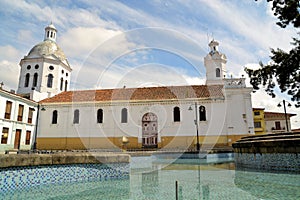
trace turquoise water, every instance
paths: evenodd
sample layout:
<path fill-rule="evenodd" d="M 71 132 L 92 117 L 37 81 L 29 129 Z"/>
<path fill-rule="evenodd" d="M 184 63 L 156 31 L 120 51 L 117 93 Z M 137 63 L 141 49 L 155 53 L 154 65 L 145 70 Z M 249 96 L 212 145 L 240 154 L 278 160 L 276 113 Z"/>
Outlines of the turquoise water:
<path fill-rule="evenodd" d="M 74 183 L 45 185 L 33 187 L 1 194 L 0 199 L 83 199 L 147 199 L 151 200 L 156 199 L 175 199 L 175 181 L 178 181 L 179 188 L 178 193 L 179 199 L 199 199 L 203 200 L 228 199 L 300 199 L 300 174 L 269 173 L 249 171 L 234 171 L 234 163 L 230 162 L 221 164 L 182 164 L 171 164 L 166 162 L 160 163 L 153 157 L 132 157 L 130 178 L 121 180 L 90 181 Z"/>

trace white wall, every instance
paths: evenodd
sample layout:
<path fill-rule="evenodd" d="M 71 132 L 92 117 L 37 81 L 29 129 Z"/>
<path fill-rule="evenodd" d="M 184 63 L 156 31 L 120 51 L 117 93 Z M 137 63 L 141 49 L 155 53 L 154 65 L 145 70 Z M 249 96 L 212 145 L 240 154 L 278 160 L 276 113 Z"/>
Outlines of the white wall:
<path fill-rule="evenodd" d="M 120 103 L 113 106 L 106 103 L 102 103 L 70 104 L 42 104 L 46 111 L 41 111 L 40 126 L 38 137 L 42 138 L 45 137 L 118 137 L 125 136 L 142 138 L 142 118 L 144 114 L 151 112 L 158 116 L 158 141 L 160 142 L 162 136 L 195 136 L 196 128 L 194 123 L 195 117 L 195 109 L 193 101 L 174 102 L 142 103 L 125 104 Z M 248 124 L 244 122 L 242 115 L 245 111 L 242 103 L 235 105 L 235 101 L 229 105 L 223 100 L 206 101 L 198 102 L 198 109 L 200 105 L 206 106 L 206 117 L 207 121 L 199 121 L 199 135 L 226 135 L 228 123 L 225 117 L 232 117 L 231 123 L 234 128 L 232 133 L 237 134 L 248 134 Z M 173 109 L 176 105 L 180 108 L 181 122 L 173 122 Z M 128 123 L 121 123 L 121 108 L 128 108 Z M 80 120 L 79 124 L 73 124 L 73 114 L 75 109 L 79 109 L 80 113 Z M 103 109 L 103 124 L 98 124 L 96 116 L 99 108 Z M 52 120 L 52 114 L 54 110 L 58 110 L 58 124 L 51 124 Z M 234 105 L 236 109 L 228 111 L 231 105 Z M 191 105 L 192 111 L 188 110 Z"/>
<path fill-rule="evenodd" d="M 2 151 L 14 149 L 14 145 L 15 139 L 16 129 L 20 129 L 21 131 L 20 149 L 30 149 L 33 142 L 35 131 L 36 118 L 37 112 L 37 103 L 31 101 L 20 97 L 2 90 L 0 90 L 0 138 L 1 140 L 3 127 L 9 128 L 8 139 L 7 144 L 0 144 L 0 151 Z M 7 100 L 12 102 L 12 106 L 11 115 L 10 119 L 4 119 L 5 112 L 6 106 L 6 102 Z M 22 121 L 17 121 L 18 111 L 19 104 L 24 105 L 23 117 Z M 28 117 L 29 108 L 32 108 L 36 110 L 33 113 L 32 123 L 27 123 Z M 31 136 L 30 143 L 29 145 L 25 145 L 26 135 L 26 131 L 31 131 Z"/>

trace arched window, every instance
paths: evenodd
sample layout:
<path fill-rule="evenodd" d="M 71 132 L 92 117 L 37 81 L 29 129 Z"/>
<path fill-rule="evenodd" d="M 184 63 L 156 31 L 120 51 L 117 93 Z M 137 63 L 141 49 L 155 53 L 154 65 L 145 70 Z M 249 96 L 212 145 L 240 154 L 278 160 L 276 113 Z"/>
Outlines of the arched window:
<path fill-rule="evenodd" d="M 57 110 L 54 110 L 52 116 L 52 124 L 57 124 L 58 113 Z"/>
<path fill-rule="evenodd" d="M 216 77 L 220 77 L 220 69 L 218 68 L 216 68 Z"/>
<path fill-rule="evenodd" d="M 128 116 L 127 109 L 125 108 L 123 108 L 121 112 L 121 123 L 127 123 L 127 114 Z"/>
<path fill-rule="evenodd" d="M 202 121 L 206 121 L 206 110 L 204 106 L 200 106 L 199 109 L 199 113 L 200 119 L 198 120 Z"/>
<path fill-rule="evenodd" d="M 28 72 L 25 77 L 25 80 L 24 87 L 28 87 L 29 83 L 30 75 Z"/>
<path fill-rule="evenodd" d="M 53 82 L 53 75 L 51 74 L 48 75 L 47 86 L 48 88 L 52 88 Z"/>
<path fill-rule="evenodd" d="M 63 89 L 63 78 L 61 78 L 60 87 L 61 92 Z"/>
<path fill-rule="evenodd" d="M 68 83 L 67 79 L 66 81 L 65 79 L 65 91 L 67 91 Z"/>
<path fill-rule="evenodd" d="M 79 111 L 77 108 L 74 112 L 73 120 L 73 124 L 79 124 Z"/>
<path fill-rule="evenodd" d="M 173 112 L 174 123 L 175 122 L 179 122 L 180 120 L 180 108 L 178 107 L 174 107 Z"/>
<path fill-rule="evenodd" d="M 36 87 L 37 86 L 38 74 L 39 73 L 35 73 L 33 78 L 33 82 L 32 87 Z"/>
<path fill-rule="evenodd" d="M 103 110 L 102 109 L 98 109 L 97 114 L 97 123 L 103 123 Z"/>

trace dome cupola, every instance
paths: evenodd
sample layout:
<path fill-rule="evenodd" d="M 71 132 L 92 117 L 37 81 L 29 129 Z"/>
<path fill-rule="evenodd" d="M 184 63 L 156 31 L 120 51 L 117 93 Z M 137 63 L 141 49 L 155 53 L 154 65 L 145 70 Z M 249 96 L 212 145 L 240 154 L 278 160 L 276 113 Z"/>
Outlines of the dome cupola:
<path fill-rule="evenodd" d="M 52 22 L 46 27 L 45 28 L 45 32 L 44 41 L 49 40 L 54 41 L 52 42 L 56 42 L 56 35 L 57 31 L 55 27 L 52 23 Z"/>

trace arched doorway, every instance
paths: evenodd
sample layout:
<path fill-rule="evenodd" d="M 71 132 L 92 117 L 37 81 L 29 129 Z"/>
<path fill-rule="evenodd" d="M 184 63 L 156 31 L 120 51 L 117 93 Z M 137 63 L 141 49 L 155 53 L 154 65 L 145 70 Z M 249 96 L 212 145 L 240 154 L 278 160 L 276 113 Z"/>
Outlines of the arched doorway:
<path fill-rule="evenodd" d="M 142 118 L 142 147 L 145 148 L 157 148 L 158 138 L 158 125 L 157 116 L 153 113 L 146 113 Z"/>

